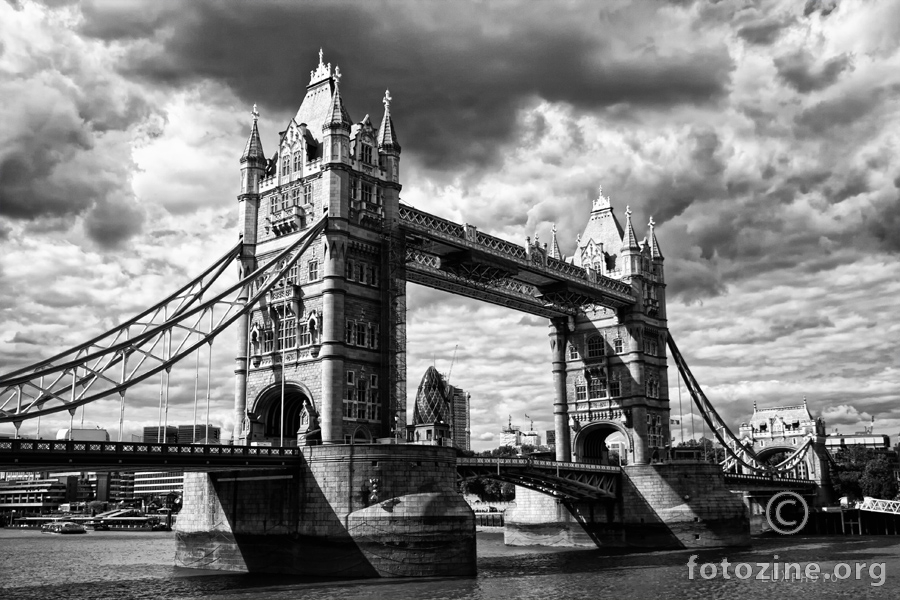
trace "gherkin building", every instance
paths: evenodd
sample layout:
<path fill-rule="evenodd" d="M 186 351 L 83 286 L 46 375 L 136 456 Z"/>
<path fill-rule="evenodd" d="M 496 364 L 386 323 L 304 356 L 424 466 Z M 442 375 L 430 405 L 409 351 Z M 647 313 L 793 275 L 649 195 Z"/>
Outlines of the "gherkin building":
<path fill-rule="evenodd" d="M 442 421 L 449 424 L 451 420 L 451 405 L 448 397 L 449 387 L 435 367 L 431 366 L 427 370 L 418 388 L 415 403 L 413 418 L 413 425 L 418 425 Z"/>

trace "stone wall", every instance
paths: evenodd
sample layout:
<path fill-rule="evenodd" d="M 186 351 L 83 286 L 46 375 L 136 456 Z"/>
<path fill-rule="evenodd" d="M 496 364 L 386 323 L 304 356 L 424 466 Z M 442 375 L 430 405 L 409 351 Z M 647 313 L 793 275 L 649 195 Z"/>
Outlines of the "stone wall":
<path fill-rule="evenodd" d="M 505 512 L 505 542 L 509 545 L 589 546 L 660 548 L 686 548 L 747 545 L 749 541 L 749 525 L 748 516 L 740 495 L 730 492 L 725 485 L 722 471 L 715 465 L 703 463 L 669 463 L 624 467 L 619 498 L 614 502 L 581 502 L 563 503 L 550 496 L 516 487 L 516 508 Z"/>
<path fill-rule="evenodd" d="M 475 571 L 475 515 L 455 489 L 455 451 L 448 448 L 373 444 L 320 446 L 303 448 L 303 466 L 279 470 L 185 475 L 184 506 L 176 527 L 178 566 L 211 569 L 342 577 L 473 575 Z"/>

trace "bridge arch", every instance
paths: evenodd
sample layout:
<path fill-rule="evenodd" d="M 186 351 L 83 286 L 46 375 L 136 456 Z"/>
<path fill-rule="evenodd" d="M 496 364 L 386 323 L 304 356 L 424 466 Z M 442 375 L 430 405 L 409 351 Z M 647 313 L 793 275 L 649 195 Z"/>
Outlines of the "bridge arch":
<path fill-rule="evenodd" d="M 762 463 L 769 463 L 770 459 L 780 453 L 784 454 L 783 458 L 772 463 L 772 465 L 790 456 L 797 451 L 797 447 L 788 445 L 774 445 L 757 449 L 756 454 L 758 461 Z M 806 479 L 810 477 L 810 473 L 816 473 L 815 466 L 811 464 L 811 460 L 815 453 L 809 450 L 804 458 L 799 462 L 795 468 L 785 474 L 787 477 L 799 479 Z"/>
<path fill-rule="evenodd" d="M 633 462 L 634 442 L 630 432 L 621 422 L 606 420 L 592 422 L 584 426 L 576 433 L 574 443 L 574 452 L 577 462 L 600 464 L 609 464 L 609 448 L 605 445 L 608 437 L 616 433 L 621 433 L 627 442 L 629 462 Z"/>
<path fill-rule="evenodd" d="M 298 430 L 309 425 L 310 415 L 317 416 L 318 412 L 313 395 L 307 386 L 300 382 L 292 381 L 286 381 L 284 385 L 284 433 L 285 443 L 296 443 Z M 282 402 L 282 386 L 279 381 L 266 387 L 257 395 L 248 411 L 250 418 L 255 424 L 256 436 L 268 440 L 280 440 L 281 436 Z M 315 425 L 310 429 L 319 429 Z"/>

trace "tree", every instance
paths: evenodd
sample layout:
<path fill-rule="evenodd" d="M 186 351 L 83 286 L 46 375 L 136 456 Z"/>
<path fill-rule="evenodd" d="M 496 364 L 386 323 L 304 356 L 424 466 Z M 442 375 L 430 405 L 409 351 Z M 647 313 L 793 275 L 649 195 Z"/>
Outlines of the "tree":
<path fill-rule="evenodd" d="M 898 487 L 894 471 L 894 465 L 890 458 L 884 454 L 861 446 L 850 446 L 839 449 L 834 455 L 835 467 L 831 475 L 832 486 L 838 496 L 846 496 L 850 499 L 861 499 L 865 496 L 882 499 L 892 499 L 898 494 Z"/>
<path fill-rule="evenodd" d="M 898 494 L 898 486 L 894 472 L 894 468 L 890 461 L 884 456 L 880 455 L 875 457 L 867 463 L 859 481 L 862 495 L 880 499 L 892 499 Z"/>

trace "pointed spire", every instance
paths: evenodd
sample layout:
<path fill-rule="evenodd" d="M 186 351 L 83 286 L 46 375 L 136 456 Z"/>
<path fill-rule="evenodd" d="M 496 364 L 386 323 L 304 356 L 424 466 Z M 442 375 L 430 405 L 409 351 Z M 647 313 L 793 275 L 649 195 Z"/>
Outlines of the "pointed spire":
<path fill-rule="evenodd" d="M 255 103 L 251 114 L 253 119 L 251 132 L 240 160 L 241 164 L 250 160 L 255 160 L 265 162 L 265 158 L 259 133 L 257 123 L 260 116 Z"/>
<path fill-rule="evenodd" d="M 344 129 L 349 133 L 352 122 L 348 114 L 343 105 L 339 87 L 339 81 L 341 77 L 339 68 L 337 68 L 335 73 L 333 94 L 332 95 L 331 106 L 323 124 L 323 129 Z"/>
<path fill-rule="evenodd" d="M 593 201 L 592 212 L 596 212 L 602 210 L 611 208 L 610 200 L 608 196 L 604 196 L 602 192 L 602 184 L 598 188 L 598 197 Z"/>
<path fill-rule="evenodd" d="M 651 258 L 656 259 L 662 261 L 664 258 L 659 248 L 659 244 L 655 234 L 654 229 L 655 223 L 652 216 L 649 221 L 649 225 L 650 233 L 649 231 Z"/>
<path fill-rule="evenodd" d="M 377 143 L 380 150 L 393 150 L 400 152 L 400 146 L 396 138 L 390 112 L 390 105 L 392 98 L 388 90 L 386 90 L 383 102 L 385 109 L 382 121 L 378 133 Z"/>
<path fill-rule="evenodd" d="M 626 217 L 625 236 L 623 240 L 622 251 L 626 251 L 630 250 L 635 251 L 639 251 L 640 249 L 631 221 L 631 217 L 632 211 L 628 205 L 625 212 Z"/>
<path fill-rule="evenodd" d="M 555 222 L 551 230 L 551 238 L 549 256 L 550 256 L 558 260 L 564 260 L 564 256 L 561 254 L 557 239 Z"/>

